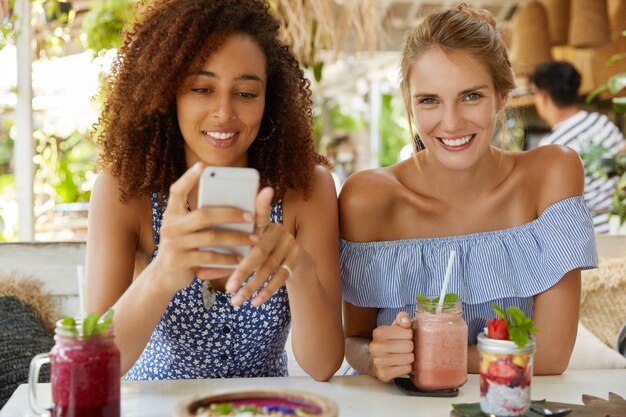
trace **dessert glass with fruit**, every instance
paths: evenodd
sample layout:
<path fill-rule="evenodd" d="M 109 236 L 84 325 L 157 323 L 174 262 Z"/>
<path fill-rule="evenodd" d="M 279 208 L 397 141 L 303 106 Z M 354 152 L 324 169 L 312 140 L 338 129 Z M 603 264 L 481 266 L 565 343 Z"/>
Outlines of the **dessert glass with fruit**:
<path fill-rule="evenodd" d="M 534 337 L 529 333 L 539 331 L 533 325 L 533 320 L 525 316 L 521 309 L 514 307 L 509 307 L 506 313 L 494 303 L 493 307 L 498 317 L 488 321 L 486 331 L 478 335 L 480 393 L 480 406 L 483 413 L 494 416 L 503 417 L 524 416 L 530 407 L 531 381 L 533 370 L 533 358 L 536 347 Z"/>

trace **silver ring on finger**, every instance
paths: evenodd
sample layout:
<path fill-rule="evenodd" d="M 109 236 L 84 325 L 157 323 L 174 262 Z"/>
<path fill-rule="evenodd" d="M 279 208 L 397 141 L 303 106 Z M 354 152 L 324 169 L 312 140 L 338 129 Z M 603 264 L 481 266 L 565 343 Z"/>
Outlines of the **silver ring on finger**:
<path fill-rule="evenodd" d="M 262 223 L 255 223 L 256 228 L 262 231 L 263 232 L 269 227 L 270 223 L 269 220 L 268 222 Z"/>
<path fill-rule="evenodd" d="M 292 269 L 286 264 L 284 263 L 280 265 L 280 268 L 282 268 L 286 270 L 288 274 L 287 278 L 290 278 L 293 273 Z"/>

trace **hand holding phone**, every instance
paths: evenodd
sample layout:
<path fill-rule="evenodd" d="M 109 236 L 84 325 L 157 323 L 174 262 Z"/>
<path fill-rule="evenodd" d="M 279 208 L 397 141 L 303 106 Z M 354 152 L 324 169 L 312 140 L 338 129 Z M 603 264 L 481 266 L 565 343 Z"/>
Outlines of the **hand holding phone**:
<path fill-rule="evenodd" d="M 251 213 L 254 217 L 255 211 L 255 203 L 259 185 L 259 172 L 253 168 L 225 167 L 210 167 L 205 168 L 200 177 L 198 196 L 198 207 L 235 207 Z M 231 231 L 251 234 L 254 229 L 254 223 L 233 223 L 211 227 L 216 230 Z M 249 252 L 251 246 L 209 246 L 199 248 L 203 250 L 209 250 L 221 253 L 235 253 L 242 256 Z M 202 267 L 235 268 L 238 265 L 225 265 L 209 264 Z"/>

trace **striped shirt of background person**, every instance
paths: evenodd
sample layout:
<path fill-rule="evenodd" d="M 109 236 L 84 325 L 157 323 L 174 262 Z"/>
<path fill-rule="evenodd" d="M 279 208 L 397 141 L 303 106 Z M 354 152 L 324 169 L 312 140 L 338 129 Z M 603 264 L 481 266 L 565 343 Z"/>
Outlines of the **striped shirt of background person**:
<path fill-rule="evenodd" d="M 549 134 L 540 141 L 539 146 L 551 144 L 558 144 L 568 146 L 582 155 L 586 153 L 604 150 L 602 157 L 607 158 L 613 157 L 620 149 L 626 146 L 626 141 L 618 128 L 606 115 L 582 110 L 575 115 L 556 125 Z M 595 233 L 609 233 L 609 213 L 618 178 L 607 178 L 594 168 L 586 167 L 585 186 L 584 198 L 593 218 Z"/>

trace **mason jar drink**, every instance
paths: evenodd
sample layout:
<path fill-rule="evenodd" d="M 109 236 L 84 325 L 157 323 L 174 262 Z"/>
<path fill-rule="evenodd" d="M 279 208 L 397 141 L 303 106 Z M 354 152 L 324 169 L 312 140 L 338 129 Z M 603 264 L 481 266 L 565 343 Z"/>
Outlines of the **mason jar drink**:
<path fill-rule="evenodd" d="M 414 355 L 412 382 L 419 389 L 423 391 L 435 391 L 456 388 L 464 384 L 467 378 L 467 361 L 468 327 L 462 318 L 461 301 L 445 303 L 440 308 L 434 303 L 418 302 L 413 327 Z"/>
<path fill-rule="evenodd" d="M 478 337 L 480 392 L 480 405 L 483 413 L 499 417 L 509 417 L 525 415 L 530 407 L 531 379 L 533 372 L 533 359 L 535 348 L 535 339 L 531 335 L 529 341 L 524 347 L 520 348 L 512 340 L 501 340 L 489 338 L 482 332 Z"/>
<path fill-rule="evenodd" d="M 108 329 L 105 334 L 95 334 L 84 337 L 80 320 L 76 320 L 77 326 L 64 325 L 62 320 L 56 323 L 55 344 L 50 352 L 35 356 L 31 362 L 29 378 L 29 396 L 31 409 L 38 415 L 43 415 L 50 411 L 53 417 L 120 417 L 120 354 L 114 342 L 112 328 Z M 53 404 L 51 409 L 44 409 L 37 403 L 36 388 L 40 366 L 50 362 L 51 375 L 52 397 Z"/>

